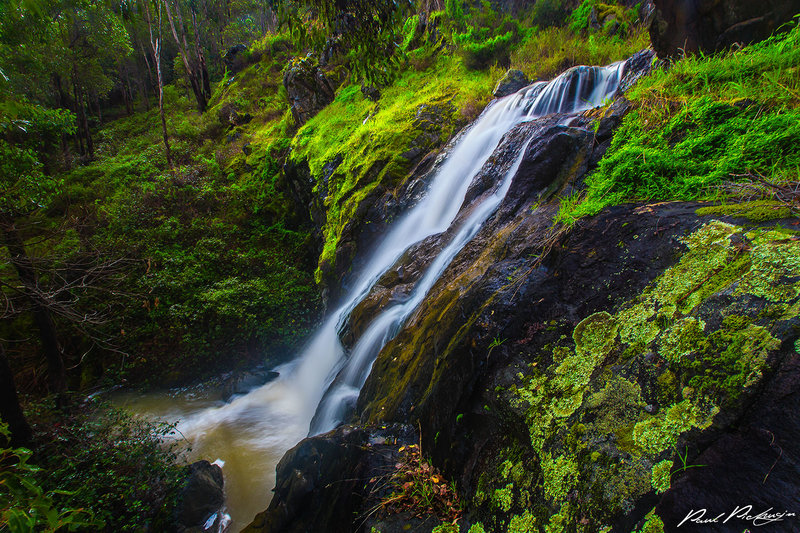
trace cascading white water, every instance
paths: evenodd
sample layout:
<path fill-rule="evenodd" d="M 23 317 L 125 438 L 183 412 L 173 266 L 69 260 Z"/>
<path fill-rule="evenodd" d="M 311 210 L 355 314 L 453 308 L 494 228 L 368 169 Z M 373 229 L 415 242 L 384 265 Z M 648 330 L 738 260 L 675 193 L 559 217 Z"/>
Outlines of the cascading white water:
<path fill-rule="evenodd" d="M 615 93 L 624 71 L 624 62 L 605 67 L 575 67 L 548 83 L 541 82 L 492 103 L 460 139 L 439 167 L 424 197 L 388 230 L 356 277 L 339 307 L 328 316 L 295 360 L 279 368 L 280 377 L 228 403 L 202 402 L 196 405 L 165 411 L 171 419 L 182 418 L 178 427 L 199 453 L 217 456 L 230 463 L 232 453 L 243 456 L 240 476 L 248 480 L 233 480 L 226 469 L 229 502 L 239 494 L 259 491 L 274 478 L 275 459 L 309 433 L 314 434 L 331 429 L 339 423 L 347 404 L 356 398 L 380 350 L 399 330 L 455 256 L 474 235 L 502 201 L 524 154 L 523 150 L 494 193 L 476 205 L 416 284 L 406 300 L 383 309 L 357 341 L 350 354 L 346 353 L 337 334 L 352 311 L 368 294 L 379 278 L 392 267 L 408 248 L 429 236 L 446 231 L 457 217 L 470 184 L 508 131 L 521 122 L 553 113 L 575 112 L 597 106 Z M 234 526 L 252 518 L 252 513 L 248 516 L 234 516 Z M 244 484 L 244 488 L 231 488 L 232 483 Z M 221 441 L 212 447 L 210 439 Z M 263 509 L 263 502 L 251 511 Z M 269 499 L 266 489 L 262 498 Z"/>
<path fill-rule="evenodd" d="M 368 278 L 363 279 L 358 291 L 339 311 L 337 325 L 346 319 L 355 304 L 361 301 L 380 275 L 393 265 L 404 251 L 427 236 L 446 230 L 456 217 L 472 180 L 497 146 L 504 134 L 521 122 L 554 113 L 576 112 L 596 106 L 615 94 L 625 66 L 623 62 L 606 67 L 577 67 L 566 72 L 549 83 L 540 82 L 497 103 L 480 117 L 473 128 L 458 144 L 431 184 L 429 194 L 391 230 L 373 255 Z M 355 401 L 381 348 L 393 338 L 455 256 L 474 235 L 502 201 L 527 149 L 527 143 L 515 162 L 505 175 L 498 190 L 478 206 L 428 268 L 404 302 L 388 306 L 374 319 L 357 342 L 345 362 L 338 362 L 335 367 L 339 373 L 336 383 L 325 395 L 312 422 L 310 434 L 324 433 L 337 426 L 346 412 L 347 404 Z M 338 339 L 331 339 L 339 352 L 344 352 Z M 469 153 L 475 154 L 472 160 L 460 158 Z M 337 376 L 328 375 L 329 382 Z M 461 173 L 468 165 L 470 171 Z"/>

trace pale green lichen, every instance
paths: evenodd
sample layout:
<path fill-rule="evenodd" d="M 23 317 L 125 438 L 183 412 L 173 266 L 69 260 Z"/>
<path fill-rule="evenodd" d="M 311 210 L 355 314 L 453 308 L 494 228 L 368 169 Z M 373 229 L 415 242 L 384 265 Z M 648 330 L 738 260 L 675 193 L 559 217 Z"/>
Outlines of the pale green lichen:
<path fill-rule="evenodd" d="M 574 459 L 561 455 L 554 458 L 548 453 L 545 452 L 542 463 L 542 470 L 544 481 L 544 485 L 545 495 L 552 501 L 556 502 L 563 501 L 576 482 L 578 475 L 578 467 Z"/>
<path fill-rule="evenodd" d="M 510 472 L 513 467 L 513 463 L 509 460 L 505 460 L 501 465 L 501 476 L 505 479 L 507 479 Z"/>
<path fill-rule="evenodd" d="M 652 302 L 648 301 L 647 302 L 635 304 L 623 310 L 617 315 L 620 326 L 619 329 L 620 336 L 622 341 L 629 344 L 639 344 L 646 345 L 653 341 L 657 336 L 660 330 L 657 324 L 649 319 L 655 315 L 655 309 Z"/>
<path fill-rule="evenodd" d="M 680 363 L 682 358 L 703 349 L 703 344 L 706 340 L 704 333 L 705 325 L 704 321 L 688 317 L 677 321 L 669 329 L 664 332 L 659 344 L 659 353 L 668 361 L 674 363 Z"/>
<path fill-rule="evenodd" d="M 608 354 L 613 346 L 615 341 L 618 328 L 618 324 L 615 318 L 607 312 L 599 312 L 591 315 L 579 323 L 575 328 L 573 332 L 573 339 L 576 346 L 576 350 L 579 355 L 590 357 L 595 360 Z"/>
<path fill-rule="evenodd" d="M 760 233 L 752 232 L 747 235 L 752 241 L 752 266 L 750 270 L 742 279 L 735 294 L 752 294 L 773 302 L 789 301 L 800 296 L 800 282 L 791 282 L 786 280 L 795 280 L 800 270 L 800 247 L 796 241 L 790 241 L 786 239 L 786 235 L 779 232 L 772 231 Z"/>
<path fill-rule="evenodd" d="M 781 344 L 772 334 L 774 324 L 800 313 L 800 246 L 788 239 L 786 231 L 753 230 L 745 236 L 741 228 L 714 220 L 681 240 L 688 248 L 676 265 L 667 269 L 635 298 L 622 304 L 616 314 L 598 312 L 584 319 L 572 331 L 573 346 L 568 345 L 569 337 L 562 335 L 557 346 L 546 346 L 543 361 L 553 361 L 547 369 L 533 364 L 514 389 L 513 407 L 524 408 L 533 451 L 541 464 L 542 487 L 515 502 L 546 501 L 563 507 L 571 491 L 590 489 L 593 501 L 582 503 L 577 510 L 550 516 L 549 531 L 562 531 L 561 522 L 571 528 L 581 516 L 591 520 L 631 511 L 641 496 L 652 490 L 660 493 L 669 489 L 672 462 L 659 457 L 689 431 L 707 429 L 720 409 L 760 380 L 770 356 Z M 661 519 L 651 512 L 641 532 L 655 533 L 664 531 Z M 503 465 L 504 477 L 512 476 L 520 492 L 522 478 L 514 472 L 523 464 Z M 753 298 L 735 299 L 744 294 L 763 299 L 767 303 L 752 305 Z M 659 410 L 647 409 L 642 389 Z M 800 354 L 800 340 L 794 345 Z"/>
<path fill-rule="evenodd" d="M 515 515 L 511 518 L 507 529 L 507 533 L 536 533 L 537 530 L 535 517 L 531 514 L 529 510 L 527 510 L 521 515 Z"/>
<path fill-rule="evenodd" d="M 561 505 L 558 513 L 551 515 L 549 520 L 544 529 L 546 533 L 562 533 L 567 530 L 569 523 L 570 525 L 572 511 L 569 503 L 565 503 Z"/>
<path fill-rule="evenodd" d="M 713 418 L 719 410 L 716 406 L 712 406 L 707 409 L 702 409 L 688 400 L 684 400 L 664 411 L 637 424 L 633 430 L 633 441 L 647 453 L 655 455 L 675 445 L 681 434 L 693 428 L 704 428 L 709 426 Z"/>
<path fill-rule="evenodd" d="M 636 533 L 664 533 L 664 524 L 660 517 L 655 513 L 655 508 L 648 513 L 645 518 L 645 522 L 640 529 L 636 530 Z"/>
<path fill-rule="evenodd" d="M 493 504 L 504 512 L 508 512 L 511 508 L 513 504 L 513 491 L 514 485 L 511 483 L 503 487 L 494 491 Z"/>
<path fill-rule="evenodd" d="M 444 523 L 434 527 L 431 531 L 431 533 L 460 533 L 460 526 L 457 524 L 448 523 Z"/>
<path fill-rule="evenodd" d="M 486 533 L 483 524 L 480 522 L 476 522 L 478 523 L 473 524 L 468 531 L 468 533 Z"/>
<path fill-rule="evenodd" d="M 670 489 L 671 481 L 671 472 L 673 465 L 673 461 L 669 460 L 664 460 L 653 466 L 651 477 L 651 485 L 658 495 L 665 492 Z"/>

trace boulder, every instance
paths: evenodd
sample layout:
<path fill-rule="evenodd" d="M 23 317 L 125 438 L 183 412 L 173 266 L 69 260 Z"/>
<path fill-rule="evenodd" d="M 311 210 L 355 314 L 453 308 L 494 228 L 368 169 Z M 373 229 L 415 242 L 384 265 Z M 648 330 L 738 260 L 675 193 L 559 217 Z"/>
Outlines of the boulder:
<path fill-rule="evenodd" d="M 361 91 L 365 98 L 369 99 L 371 101 L 376 102 L 380 99 L 381 95 L 380 90 L 374 86 L 370 85 L 366 85 L 362 84 Z"/>
<path fill-rule="evenodd" d="M 242 113 L 236 105 L 229 103 L 224 103 L 217 112 L 218 119 L 223 126 L 230 127 L 236 127 L 247 123 L 252 120 L 252 116 L 248 112 Z"/>
<path fill-rule="evenodd" d="M 509 69 L 505 75 L 498 82 L 493 92 L 494 96 L 499 98 L 516 92 L 530 84 L 530 81 L 522 71 L 515 69 Z"/>
<path fill-rule="evenodd" d="M 202 528 L 213 515 L 220 512 L 224 504 L 224 480 L 221 468 L 217 465 L 201 460 L 188 466 L 188 476 L 184 486 L 181 491 L 175 512 L 178 531 L 186 531 L 195 528 Z"/>
<path fill-rule="evenodd" d="M 649 30 L 653 47 L 661 58 L 678 56 L 684 53 L 705 52 L 714 52 L 726 49 L 737 44 L 748 44 L 765 39 L 800 12 L 800 0 L 716 0 L 655 0 L 655 14 Z"/>
<path fill-rule="evenodd" d="M 311 57 L 307 56 L 306 58 L 292 61 L 284 74 L 283 82 L 286 89 L 293 117 L 298 125 L 303 125 L 320 111 L 334 100 L 335 94 L 334 86 L 324 73 Z"/>
<path fill-rule="evenodd" d="M 245 68 L 247 64 L 245 53 L 248 49 L 246 45 L 242 44 L 238 44 L 228 49 L 223 56 L 223 61 L 229 74 L 234 74 L 239 72 Z"/>

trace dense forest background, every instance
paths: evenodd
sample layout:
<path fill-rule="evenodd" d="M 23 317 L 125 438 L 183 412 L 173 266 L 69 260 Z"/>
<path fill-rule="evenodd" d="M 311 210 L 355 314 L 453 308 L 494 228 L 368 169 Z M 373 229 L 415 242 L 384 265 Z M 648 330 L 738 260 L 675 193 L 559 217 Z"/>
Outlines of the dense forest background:
<path fill-rule="evenodd" d="M 0 0 L 0 370 L 5 440 L 36 451 L 3 448 L 4 492 L 0 494 L 0 530 L 23 531 L 64 527 L 127 531 L 166 523 L 182 473 L 156 439 L 171 429 L 133 420 L 86 396 L 121 384 L 146 387 L 186 384 L 231 369 L 285 360 L 324 311 L 363 246 L 353 238 L 352 221 L 370 222 L 370 207 L 389 198 L 407 174 L 480 113 L 507 68 L 521 69 L 530 80 L 547 79 L 575 64 L 608 64 L 648 47 L 648 6 L 642 3 L 563 0 L 462 2 L 457 0 L 382 1 L 274 0 L 269 1 L 143 0 L 138 1 Z M 625 183 L 608 163 L 586 197 L 565 199 L 561 221 L 570 221 L 608 205 L 628 198 L 697 197 L 696 186 L 675 190 L 660 177 L 642 184 Z M 769 105 L 793 108 L 798 79 L 784 69 L 787 42 L 780 53 L 767 49 L 745 76 L 777 71 Z M 697 96 L 698 88 L 662 80 L 650 97 L 690 101 L 694 113 L 713 122 L 714 108 Z M 680 127 L 680 110 L 644 104 L 640 122 L 627 124 L 625 135 L 637 143 L 649 136 L 646 119 Z M 731 165 L 778 177 L 798 161 L 778 144 L 759 160 Z M 689 63 L 687 77 L 706 76 L 708 88 L 724 71 L 707 62 Z M 762 112 L 763 134 L 778 134 L 780 120 Z M 720 94 L 729 99 L 757 97 L 744 87 L 741 94 Z M 610 154 L 628 165 L 621 143 Z M 690 153 L 681 164 L 709 156 Z M 710 167 L 703 180 L 721 179 Z M 299 97 L 293 86 L 312 87 Z"/>

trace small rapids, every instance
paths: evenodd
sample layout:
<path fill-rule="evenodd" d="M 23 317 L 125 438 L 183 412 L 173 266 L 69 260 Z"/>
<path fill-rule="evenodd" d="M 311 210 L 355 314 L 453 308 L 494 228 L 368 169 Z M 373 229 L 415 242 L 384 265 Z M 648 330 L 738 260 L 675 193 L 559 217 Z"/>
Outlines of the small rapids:
<path fill-rule="evenodd" d="M 502 201 L 525 154 L 526 145 L 493 194 L 482 199 L 452 232 L 453 236 L 423 274 L 407 298 L 381 309 L 349 352 L 340 343 L 339 332 L 356 306 L 364 299 L 381 276 L 391 268 L 409 248 L 427 237 L 447 231 L 457 218 L 470 185 L 507 132 L 522 122 L 554 113 L 572 113 L 596 107 L 615 95 L 625 69 L 624 61 L 605 67 L 575 67 L 548 83 L 542 81 L 490 104 L 468 131 L 460 136 L 430 181 L 428 191 L 420 201 L 388 229 L 358 273 L 340 304 L 329 314 L 293 361 L 276 369 L 279 378 L 224 403 L 212 393 L 179 393 L 121 397 L 117 401 L 135 413 L 178 422 L 178 430 L 191 446 L 190 459 L 224 460 L 227 507 L 232 519 L 231 530 L 239 530 L 268 505 L 275 479 L 275 466 L 284 453 L 304 437 L 329 431 L 341 423 L 356 399 L 381 348 L 396 335 L 456 255 L 470 241 Z"/>

